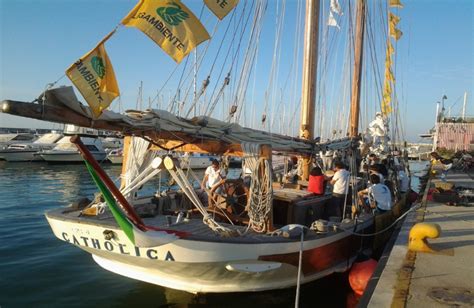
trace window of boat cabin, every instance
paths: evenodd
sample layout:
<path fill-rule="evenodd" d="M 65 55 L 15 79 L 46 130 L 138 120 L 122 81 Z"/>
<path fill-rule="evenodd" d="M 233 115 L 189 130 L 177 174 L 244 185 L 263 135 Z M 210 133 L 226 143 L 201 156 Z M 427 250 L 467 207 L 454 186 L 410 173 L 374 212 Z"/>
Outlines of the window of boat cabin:
<path fill-rule="evenodd" d="M 99 151 L 96 146 L 92 145 L 85 145 L 88 150 L 93 151 Z"/>
<path fill-rule="evenodd" d="M 12 139 L 12 140 L 19 141 L 27 141 L 32 139 L 32 136 L 30 135 L 17 135 L 17 136 Z"/>

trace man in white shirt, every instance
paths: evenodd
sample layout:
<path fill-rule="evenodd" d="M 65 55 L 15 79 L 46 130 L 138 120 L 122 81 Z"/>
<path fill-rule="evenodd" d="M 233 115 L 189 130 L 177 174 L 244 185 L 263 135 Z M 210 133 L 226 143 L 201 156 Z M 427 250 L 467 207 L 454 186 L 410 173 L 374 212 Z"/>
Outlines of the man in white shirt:
<path fill-rule="evenodd" d="M 398 175 L 399 185 L 399 189 L 401 193 L 405 193 L 409 191 L 409 179 L 402 166 L 398 166 Z"/>
<path fill-rule="evenodd" d="M 217 202 L 217 198 L 216 194 L 222 194 L 222 188 L 221 186 L 225 181 L 226 176 L 225 171 L 220 168 L 219 162 L 214 158 L 211 165 L 206 169 L 205 174 L 203 180 L 201 184 L 201 188 L 206 190 L 208 193 L 208 205 L 211 206 Z"/>
<path fill-rule="evenodd" d="M 335 173 L 333 177 L 330 182 L 333 186 L 332 198 L 328 208 L 327 206 L 327 214 L 328 218 L 332 216 L 342 217 L 348 188 L 350 172 L 346 170 L 344 164 L 341 162 L 335 162 Z"/>
<path fill-rule="evenodd" d="M 386 185 L 380 183 L 380 179 L 375 173 L 370 176 L 370 181 L 372 185 L 366 189 L 358 192 L 359 199 L 359 203 L 362 207 L 365 203 L 365 197 L 368 200 L 370 208 L 375 210 L 378 213 L 382 213 L 391 210 L 392 204 L 391 193 L 389 189 Z"/>
<path fill-rule="evenodd" d="M 220 168 L 220 166 L 219 162 L 215 159 L 213 159 L 212 162 L 211 166 L 207 167 L 206 172 L 205 170 L 205 175 L 201 184 L 201 188 L 204 189 L 209 189 L 214 191 L 215 189 L 221 185 L 225 181 L 226 175 L 224 170 Z"/>

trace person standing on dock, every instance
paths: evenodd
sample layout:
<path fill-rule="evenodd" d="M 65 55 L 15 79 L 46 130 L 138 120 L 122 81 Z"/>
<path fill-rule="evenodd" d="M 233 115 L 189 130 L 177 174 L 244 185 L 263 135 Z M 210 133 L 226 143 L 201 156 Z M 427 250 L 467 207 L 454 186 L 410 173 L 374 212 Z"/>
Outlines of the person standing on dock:
<path fill-rule="evenodd" d="M 338 217 L 342 217 L 348 188 L 350 172 L 346 169 L 344 163 L 337 161 L 339 162 L 335 162 L 335 173 L 330 182 L 333 186 L 333 190 L 330 205 L 327 209 L 327 216 L 329 217 L 334 216 Z"/>

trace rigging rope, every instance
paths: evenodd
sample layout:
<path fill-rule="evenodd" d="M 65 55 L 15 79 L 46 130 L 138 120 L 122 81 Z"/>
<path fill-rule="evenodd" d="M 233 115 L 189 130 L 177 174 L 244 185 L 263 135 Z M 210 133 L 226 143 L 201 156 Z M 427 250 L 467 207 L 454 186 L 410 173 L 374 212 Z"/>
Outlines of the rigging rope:
<path fill-rule="evenodd" d="M 234 230 L 221 225 L 213 219 L 206 209 L 197 195 L 192 184 L 189 181 L 186 175 L 180 167 L 176 163 L 175 165 L 172 157 L 169 156 L 164 159 L 167 169 L 172 177 L 180 187 L 189 199 L 199 211 L 203 216 L 203 222 L 213 230 L 223 236 L 234 236 L 239 233 L 235 230 Z M 170 161 L 173 162 L 170 167 Z"/>
<path fill-rule="evenodd" d="M 259 156 L 261 145 L 253 143 L 242 143 L 242 148 L 245 154 L 243 158 L 244 164 L 245 167 L 250 169 L 252 173 L 249 194 L 248 212 L 249 220 L 249 228 L 251 228 L 255 231 L 261 233 L 266 231 L 268 226 L 269 212 L 270 214 L 273 198 L 272 175 L 272 170 L 271 161 Z"/>

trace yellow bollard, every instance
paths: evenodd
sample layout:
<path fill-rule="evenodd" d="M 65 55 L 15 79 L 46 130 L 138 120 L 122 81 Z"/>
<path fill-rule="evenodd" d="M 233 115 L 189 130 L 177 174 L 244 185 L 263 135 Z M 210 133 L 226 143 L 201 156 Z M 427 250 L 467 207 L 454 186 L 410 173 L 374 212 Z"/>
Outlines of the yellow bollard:
<path fill-rule="evenodd" d="M 419 252 L 434 252 L 434 250 L 430 247 L 428 241 L 427 243 L 427 238 L 435 238 L 439 237 L 441 233 L 441 229 L 438 224 L 426 223 L 416 223 L 411 229 L 409 233 L 409 242 L 408 246 L 409 250 Z"/>

